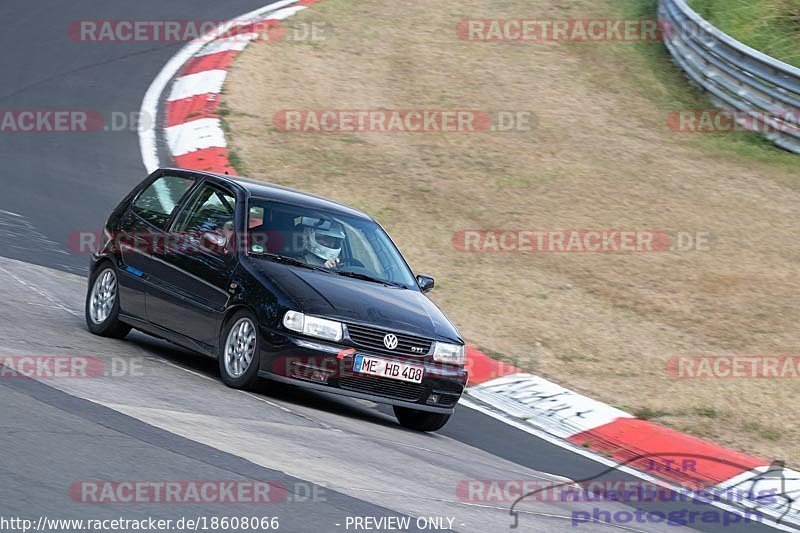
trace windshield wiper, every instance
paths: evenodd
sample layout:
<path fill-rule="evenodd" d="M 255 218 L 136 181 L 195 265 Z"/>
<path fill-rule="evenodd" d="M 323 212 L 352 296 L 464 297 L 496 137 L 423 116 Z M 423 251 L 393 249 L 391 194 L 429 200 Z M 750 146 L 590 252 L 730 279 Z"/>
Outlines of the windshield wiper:
<path fill-rule="evenodd" d="M 386 285 L 390 286 L 406 288 L 405 286 L 399 283 L 394 282 L 374 277 L 364 274 L 354 272 L 346 271 L 333 271 L 339 275 L 349 277 Z"/>
<path fill-rule="evenodd" d="M 255 253 L 256 257 L 261 257 L 269 259 L 273 261 L 314 270 L 326 272 L 332 272 L 328 269 L 307 263 L 298 259 L 283 255 L 266 252 L 261 253 Z"/>

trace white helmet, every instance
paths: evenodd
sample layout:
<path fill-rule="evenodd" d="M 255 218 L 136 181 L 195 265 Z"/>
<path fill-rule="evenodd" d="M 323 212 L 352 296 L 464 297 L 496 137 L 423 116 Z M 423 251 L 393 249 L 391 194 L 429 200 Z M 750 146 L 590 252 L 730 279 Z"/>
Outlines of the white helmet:
<path fill-rule="evenodd" d="M 342 226 L 337 222 L 327 219 L 323 219 L 311 217 L 297 217 L 295 220 L 295 226 L 303 225 L 303 245 L 305 249 L 324 261 L 327 261 L 338 258 L 341 252 L 342 242 L 345 236 Z"/>

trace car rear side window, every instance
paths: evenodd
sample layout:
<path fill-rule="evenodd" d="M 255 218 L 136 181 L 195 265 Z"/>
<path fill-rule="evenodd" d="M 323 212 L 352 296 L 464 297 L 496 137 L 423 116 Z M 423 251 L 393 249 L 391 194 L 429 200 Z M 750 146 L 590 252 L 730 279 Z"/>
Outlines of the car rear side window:
<path fill-rule="evenodd" d="M 176 207 L 180 202 L 182 198 L 194 183 L 194 179 L 174 176 L 164 176 L 157 179 L 140 194 L 132 206 L 134 212 L 150 223 L 162 229 L 166 229 L 167 223 Z"/>
<path fill-rule="evenodd" d="M 208 185 L 200 188 L 189 203 L 187 207 L 179 217 L 176 230 L 186 232 L 222 232 L 229 223 L 232 232 L 235 213 L 236 198 L 230 193 Z"/>

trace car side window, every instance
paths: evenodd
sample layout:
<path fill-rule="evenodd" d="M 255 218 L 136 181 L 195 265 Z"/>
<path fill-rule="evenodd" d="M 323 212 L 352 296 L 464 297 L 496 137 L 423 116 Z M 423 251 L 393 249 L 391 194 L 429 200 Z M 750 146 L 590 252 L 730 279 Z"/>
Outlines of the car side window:
<path fill-rule="evenodd" d="M 182 198 L 194 183 L 194 179 L 174 176 L 164 176 L 157 179 L 141 193 L 132 205 L 132 210 L 137 214 L 150 223 L 161 229 L 166 229 L 167 223 L 176 207 L 180 202 Z"/>
<path fill-rule="evenodd" d="M 212 186 L 206 185 L 200 189 L 196 195 L 192 198 L 180 217 L 175 230 L 180 232 L 201 234 L 207 232 L 223 234 L 233 231 L 233 225 L 235 214 L 236 199 L 232 194 Z"/>

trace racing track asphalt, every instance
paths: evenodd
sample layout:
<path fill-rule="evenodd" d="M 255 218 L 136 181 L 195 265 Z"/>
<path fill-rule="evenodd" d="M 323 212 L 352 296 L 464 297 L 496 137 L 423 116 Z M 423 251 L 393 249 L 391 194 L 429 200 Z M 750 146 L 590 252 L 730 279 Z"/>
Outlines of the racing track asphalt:
<path fill-rule="evenodd" d="M 240 509 L 209 506 L 89 506 L 69 500 L 65 487 L 78 479 L 281 479 L 291 484 L 300 481 L 330 486 L 327 501 L 278 505 L 265 511 L 279 514 L 283 531 L 334 531 L 336 521 L 348 515 L 448 514 L 457 518 L 454 529 L 466 531 L 502 531 L 509 525 L 507 507 L 485 508 L 458 503 L 454 486 L 461 479 L 521 479 L 545 472 L 582 480 L 604 471 L 606 467 L 462 406 L 445 429 L 436 435 L 421 435 L 400 429 L 385 407 L 265 383 L 256 395 L 226 389 L 217 379 L 214 362 L 135 333 L 123 342 L 91 337 L 85 330 L 81 320 L 83 281 L 67 273 L 84 274 L 88 256 L 66 250 L 71 232 L 98 230 L 110 210 L 144 174 L 135 127 L 126 131 L 83 133 L 0 133 L 0 159 L 3 163 L 0 200 L 0 255 L 14 260 L 0 260 L 0 356 L 28 354 L 64 354 L 143 359 L 146 376 L 91 380 L 53 380 L 47 383 L 0 379 L 1 473 L 0 516 L 102 517 L 131 516 L 231 515 Z M 137 112 L 149 84 L 181 43 L 79 43 L 69 39 L 68 23 L 79 19 L 224 20 L 264 5 L 264 0 L 114 2 L 91 0 L 72 2 L 7 0 L 0 5 L 2 55 L 0 59 L 0 109 L 90 109 L 104 114 Z M 599 525 L 572 527 L 566 518 L 573 509 L 536 503 L 521 520 L 522 530 L 611 530 Z M 761 530 L 764 526 L 700 527 L 709 531 Z M 395 464 L 381 472 L 381 463 L 399 460 L 408 468 L 405 472 Z M 650 524 L 640 530 L 674 530 Z"/>

